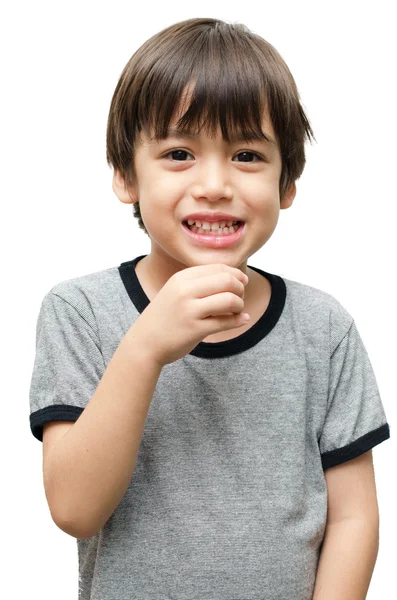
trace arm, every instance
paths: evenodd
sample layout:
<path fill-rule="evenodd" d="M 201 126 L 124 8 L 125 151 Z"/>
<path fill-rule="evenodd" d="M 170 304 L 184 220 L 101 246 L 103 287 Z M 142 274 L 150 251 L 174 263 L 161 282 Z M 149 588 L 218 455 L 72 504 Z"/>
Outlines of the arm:
<path fill-rule="evenodd" d="M 94 394 L 78 419 L 54 447 L 49 460 L 46 485 L 46 493 L 51 512 L 58 527 L 70 535 L 80 539 L 86 539 L 96 534 L 107 521 L 119 504 L 129 485 L 135 466 L 146 419 L 154 391 L 162 368 L 145 353 L 141 342 L 136 338 L 133 325 L 124 337 L 108 365 Z"/>
<path fill-rule="evenodd" d="M 365 600 L 376 561 L 379 541 L 378 526 L 376 522 L 367 522 L 361 519 L 347 519 L 339 523 L 327 525 L 317 572 L 313 600 Z"/>
<path fill-rule="evenodd" d="M 328 504 L 327 525 L 317 571 L 313 600 L 365 600 L 378 554 L 379 538 L 379 517 L 372 457 L 372 451 L 368 451 L 356 458 L 326 470 L 325 475 L 328 494 Z"/>

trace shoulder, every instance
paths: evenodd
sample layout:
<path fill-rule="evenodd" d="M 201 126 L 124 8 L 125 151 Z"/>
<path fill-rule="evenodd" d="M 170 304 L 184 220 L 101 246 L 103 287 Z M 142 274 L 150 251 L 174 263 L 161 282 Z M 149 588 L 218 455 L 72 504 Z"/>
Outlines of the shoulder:
<path fill-rule="evenodd" d="M 78 310 L 85 310 L 91 305 L 93 300 L 98 299 L 102 296 L 112 297 L 116 290 L 120 280 L 119 272 L 117 267 L 113 267 L 81 276 L 61 281 L 54 285 L 45 296 L 56 296 L 71 305 Z"/>
<path fill-rule="evenodd" d="M 48 293 L 51 293 L 59 296 L 66 300 L 84 296 L 89 297 L 92 293 L 96 293 L 100 290 L 108 289 L 110 285 L 112 287 L 119 276 L 118 267 L 110 267 L 112 268 L 105 269 L 81 276 L 61 281 L 53 286 Z"/>
<path fill-rule="evenodd" d="M 117 266 L 107 269 L 85 275 L 61 281 L 57 283 L 45 294 L 41 304 L 39 320 L 43 319 L 55 321 L 58 325 L 67 322 L 86 323 L 92 330 L 97 331 L 97 315 L 102 313 L 100 307 L 104 306 L 109 307 L 115 297 L 119 294 L 120 276 Z"/>
<path fill-rule="evenodd" d="M 331 348 L 339 343 L 349 330 L 354 320 L 353 317 L 337 298 L 327 291 L 299 282 L 283 277 L 287 290 L 287 299 L 290 309 L 297 320 L 307 327 L 328 331 L 330 338 L 330 342 Z"/>

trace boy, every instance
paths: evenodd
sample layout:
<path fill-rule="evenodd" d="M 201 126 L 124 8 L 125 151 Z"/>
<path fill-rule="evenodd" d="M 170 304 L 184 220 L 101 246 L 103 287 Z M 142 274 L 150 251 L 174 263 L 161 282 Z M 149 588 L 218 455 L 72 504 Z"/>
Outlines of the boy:
<path fill-rule="evenodd" d="M 391 436 L 370 361 L 352 317 L 331 294 L 248 265 L 246 260 L 267 242 L 277 226 L 279 211 L 292 205 L 305 162 L 304 140 L 314 134 L 300 103 L 296 85 L 283 59 L 270 44 L 241 25 L 231 25 L 215 19 L 192 19 L 175 24 L 152 37 L 133 55 L 121 75 L 111 103 L 107 134 L 107 160 L 114 168 L 113 189 L 120 201 L 134 205 L 134 215 L 151 240 L 151 252 L 115 267 L 57 284 L 44 298 L 37 323 L 37 349 L 30 394 L 32 434 L 43 443 L 44 484 L 51 516 L 59 528 L 77 538 L 79 557 L 79 600 L 223 600 L 240 599 L 293 600 L 364 599 L 377 554 L 378 512 L 371 449 Z"/>

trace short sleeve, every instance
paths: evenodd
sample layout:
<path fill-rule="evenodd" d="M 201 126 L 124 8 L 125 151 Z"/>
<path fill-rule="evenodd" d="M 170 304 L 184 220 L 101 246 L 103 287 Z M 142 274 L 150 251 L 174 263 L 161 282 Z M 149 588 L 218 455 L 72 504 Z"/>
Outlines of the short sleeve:
<path fill-rule="evenodd" d="M 361 455 L 390 437 L 390 430 L 380 396 L 374 372 L 366 350 L 353 320 L 347 332 L 332 353 L 330 360 L 330 374 L 327 410 L 319 444 L 323 469 L 338 465 Z"/>
<path fill-rule="evenodd" d="M 44 424 L 54 421 L 76 421 L 93 395 L 103 375 L 105 367 L 98 337 L 92 325 L 94 317 L 90 318 L 88 309 L 85 317 L 69 302 L 51 291 L 43 299 L 39 313 L 36 329 L 36 351 L 30 389 L 30 427 L 32 434 L 42 442 Z"/>

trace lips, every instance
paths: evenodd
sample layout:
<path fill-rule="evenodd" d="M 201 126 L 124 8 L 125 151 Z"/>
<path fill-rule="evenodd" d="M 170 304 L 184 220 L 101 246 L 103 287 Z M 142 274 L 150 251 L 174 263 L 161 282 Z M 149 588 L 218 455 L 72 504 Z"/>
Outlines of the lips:
<path fill-rule="evenodd" d="M 201 247 L 205 246 L 210 248 L 219 249 L 230 247 L 240 242 L 245 234 L 245 224 L 240 221 L 240 225 L 234 233 L 216 235 L 212 234 L 193 232 L 189 227 L 184 224 L 182 226 L 184 231 L 195 244 Z"/>

